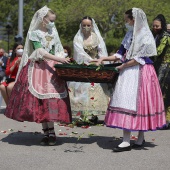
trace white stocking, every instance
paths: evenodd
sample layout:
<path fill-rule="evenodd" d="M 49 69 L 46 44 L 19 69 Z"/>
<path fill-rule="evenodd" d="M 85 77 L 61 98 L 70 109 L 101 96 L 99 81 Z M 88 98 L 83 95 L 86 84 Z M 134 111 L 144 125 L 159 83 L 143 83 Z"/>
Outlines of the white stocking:
<path fill-rule="evenodd" d="M 138 138 L 136 142 L 134 143 L 140 145 L 141 145 L 144 139 L 144 132 L 143 131 L 139 131 L 138 134 Z"/>
<path fill-rule="evenodd" d="M 117 146 L 122 147 L 126 147 L 130 146 L 130 136 L 131 132 L 126 130 L 123 130 L 123 142 Z"/>

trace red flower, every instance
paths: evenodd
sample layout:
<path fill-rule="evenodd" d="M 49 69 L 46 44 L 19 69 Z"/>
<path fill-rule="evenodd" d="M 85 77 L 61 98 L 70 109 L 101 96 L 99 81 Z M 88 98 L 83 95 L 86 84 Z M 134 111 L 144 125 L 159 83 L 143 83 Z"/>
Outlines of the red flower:
<path fill-rule="evenodd" d="M 86 126 L 82 126 L 80 127 L 86 129 L 90 127 L 88 125 Z"/>
<path fill-rule="evenodd" d="M 76 116 L 80 116 L 82 114 L 79 112 L 77 112 Z"/>
<path fill-rule="evenodd" d="M 94 82 L 93 83 L 92 81 L 91 86 L 94 86 Z"/>
<path fill-rule="evenodd" d="M 94 97 L 89 98 L 92 100 L 94 100 Z"/>
<path fill-rule="evenodd" d="M 74 58 L 70 58 L 70 62 L 74 63 L 75 62 Z"/>

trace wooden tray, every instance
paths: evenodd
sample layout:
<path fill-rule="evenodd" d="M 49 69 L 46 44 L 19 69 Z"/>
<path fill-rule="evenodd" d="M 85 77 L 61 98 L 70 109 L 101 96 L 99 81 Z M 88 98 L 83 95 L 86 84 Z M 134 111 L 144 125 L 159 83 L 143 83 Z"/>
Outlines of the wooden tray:
<path fill-rule="evenodd" d="M 58 76 L 66 81 L 86 82 L 103 83 L 114 83 L 117 79 L 118 74 L 118 70 L 115 67 L 119 65 L 120 65 L 120 63 L 116 63 L 114 64 L 108 64 L 103 66 L 100 70 L 96 70 L 98 67 L 94 65 L 90 65 L 88 66 L 84 65 L 80 65 L 62 64 L 57 64 L 53 66 L 56 68 L 56 72 Z"/>

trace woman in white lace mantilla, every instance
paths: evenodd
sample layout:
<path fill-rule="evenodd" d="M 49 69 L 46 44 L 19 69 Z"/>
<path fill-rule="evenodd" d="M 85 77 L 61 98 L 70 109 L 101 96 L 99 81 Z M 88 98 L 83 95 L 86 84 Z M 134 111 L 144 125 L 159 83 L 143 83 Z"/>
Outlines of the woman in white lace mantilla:
<path fill-rule="evenodd" d="M 123 40 L 119 49 L 117 53 L 112 56 L 99 59 L 97 65 L 104 61 L 122 61 L 122 65 L 118 66 L 119 72 L 119 76 L 115 86 L 109 106 L 107 110 L 105 118 L 105 122 L 106 126 L 114 128 L 118 128 L 123 129 L 123 139 L 122 143 L 117 146 L 114 150 L 116 152 L 129 151 L 131 150 L 130 139 L 130 135 L 131 131 L 138 131 L 138 138 L 132 148 L 142 147 L 145 142 L 144 135 L 144 131 L 155 130 L 165 125 L 165 113 L 163 99 L 157 76 L 153 66 L 153 61 L 149 58 L 157 54 L 156 49 L 156 45 L 152 34 L 148 25 L 147 20 L 145 13 L 141 9 L 137 8 L 133 8 L 127 11 L 126 11 L 124 16 L 125 22 L 125 26 L 127 27 L 128 31 Z"/>
<path fill-rule="evenodd" d="M 104 114 L 109 102 L 110 92 L 107 84 L 91 83 L 72 82 L 68 82 L 69 91 L 71 104 L 72 113 L 75 114 L 79 113 L 91 115 L 93 114 L 95 115 Z M 74 46 L 74 52 L 73 56 L 75 61 L 79 64 L 86 63 L 84 64 L 89 64 L 89 63 L 92 59 L 99 58 L 105 56 L 107 56 L 107 52 L 105 44 L 102 37 L 101 36 L 98 28 L 94 20 L 90 17 L 84 17 L 81 22 L 79 31 L 77 33 L 74 38 L 73 44 Z"/>
<path fill-rule="evenodd" d="M 54 69 L 54 65 L 58 62 L 63 63 L 67 63 L 70 61 L 64 57 L 64 51 L 59 38 L 58 33 L 54 24 L 56 17 L 52 10 L 45 6 L 39 10 L 35 13 L 31 22 L 27 36 L 24 50 L 17 76 L 15 85 L 12 92 L 11 97 L 7 106 L 6 110 L 5 115 L 10 118 L 19 121 L 28 121 L 33 122 L 42 123 L 42 127 L 44 132 L 44 137 L 41 142 L 41 145 L 54 145 L 56 142 L 56 138 L 54 128 L 54 122 L 57 121 L 64 122 L 68 123 L 71 122 L 71 112 L 70 105 L 66 83 L 57 77 Z"/>

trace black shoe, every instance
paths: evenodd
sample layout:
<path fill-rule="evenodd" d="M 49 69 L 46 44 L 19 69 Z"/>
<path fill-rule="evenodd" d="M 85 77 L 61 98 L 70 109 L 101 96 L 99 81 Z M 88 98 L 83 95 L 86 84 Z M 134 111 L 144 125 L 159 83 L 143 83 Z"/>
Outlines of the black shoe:
<path fill-rule="evenodd" d="M 56 136 L 54 135 L 50 135 L 48 139 L 48 145 L 53 146 L 56 144 Z"/>
<path fill-rule="evenodd" d="M 120 147 L 118 146 L 112 150 L 115 152 L 119 152 L 130 151 L 131 150 L 131 146 L 124 147 Z"/>
<path fill-rule="evenodd" d="M 143 140 L 142 144 L 138 145 L 140 144 L 134 144 L 133 143 L 132 148 L 139 148 L 144 146 L 145 142 L 145 140 Z"/>
<path fill-rule="evenodd" d="M 170 128 L 170 124 L 167 125 L 161 128 L 158 128 L 158 130 L 169 130 Z"/>
<path fill-rule="evenodd" d="M 43 139 L 41 140 L 40 145 L 44 146 L 48 145 L 49 140 L 49 136 L 45 135 Z"/>

